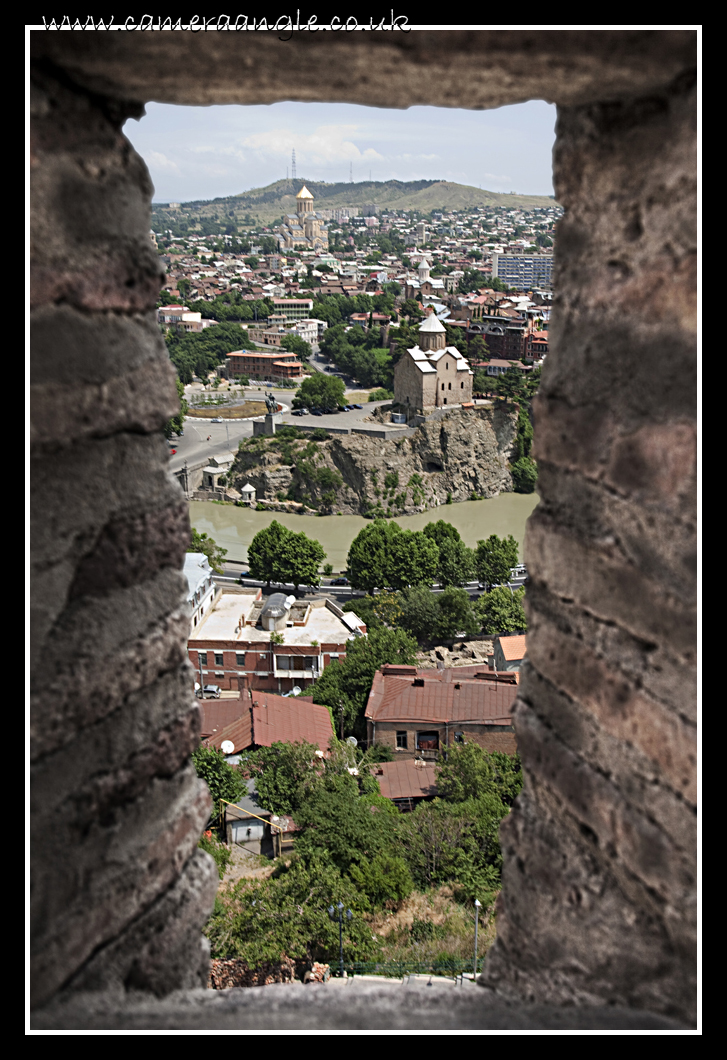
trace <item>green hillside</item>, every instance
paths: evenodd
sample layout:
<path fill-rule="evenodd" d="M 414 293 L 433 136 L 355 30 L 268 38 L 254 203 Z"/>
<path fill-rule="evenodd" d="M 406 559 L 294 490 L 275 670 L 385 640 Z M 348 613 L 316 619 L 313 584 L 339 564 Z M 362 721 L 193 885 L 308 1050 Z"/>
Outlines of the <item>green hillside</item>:
<path fill-rule="evenodd" d="M 554 200 L 547 196 L 503 194 L 446 181 L 425 180 L 404 182 L 394 180 L 383 182 L 375 181 L 324 183 L 311 180 L 278 180 L 267 187 L 252 189 L 227 198 L 183 203 L 181 212 L 228 220 L 240 225 L 245 224 L 245 218 L 265 224 L 275 221 L 284 213 L 295 212 L 295 196 L 305 184 L 314 196 L 317 207 L 321 209 L 362 206 L 375 202 L 380 209 L 417 210 L 425 214 L 435 210 L 458 210 L 481 206 L 517 207 L 525 209 L 555 205 Z M 163 210 L 164 204 L 154 204 L 154 210 Z"/>

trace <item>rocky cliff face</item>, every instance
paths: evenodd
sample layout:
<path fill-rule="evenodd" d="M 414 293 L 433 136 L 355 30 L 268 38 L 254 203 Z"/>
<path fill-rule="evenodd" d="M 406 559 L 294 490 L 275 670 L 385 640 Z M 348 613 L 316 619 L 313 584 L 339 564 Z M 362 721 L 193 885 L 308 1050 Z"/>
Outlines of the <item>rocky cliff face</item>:
<path fill-rule="evenodd" d="M 257 497 L 270 500 L 284 495 L 328 511 L 349 514 L 409 514 L 445 503 L 450 495 L 453 502 L 469 500 L 473 494 L 487 498 L 513 489 L 508 460 L 517 430 L 517 408 L 503 407 L 453 411 L 440 419 L 428 419 L 412 437 L 385 440 L 359 435 L 341 435 L 321 444 L 297 440 L 281 450 L 270 445 L 240 450 L 232 474 L 238 489 L 248 481 L 257 489 Z"/>

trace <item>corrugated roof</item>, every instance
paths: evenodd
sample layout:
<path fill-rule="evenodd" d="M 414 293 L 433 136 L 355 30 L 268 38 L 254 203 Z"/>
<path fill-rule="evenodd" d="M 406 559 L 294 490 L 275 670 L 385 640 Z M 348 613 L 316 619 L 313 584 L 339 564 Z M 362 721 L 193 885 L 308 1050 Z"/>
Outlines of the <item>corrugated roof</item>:
<path fill-rule="evenodd" d="M 474 674 L 468 675 L 461 672 L 464 668 L 451 668 L 443 670 L 418 670 L 415 678 L 385 674 L 378 670 L 375 675 L 366 710 L 366 716 L 377 722 L 411 721 L 422 722 L 478 722 L 484 724 L 510 724 L 512 707 L 517 689 L 513 685 L 478 679 Z"/>
<path fill-rule="evenodd" d="M 391 799 L 435 797 L 437 793 L 435 764 L 428 762 L 418 766 L 412 759 L 383 763 L 370 769 L 379 785 L 382 796 Z M 382 776 L 377 772 L 382 770 Z"/>
<path fill-rule="evenodd" d="M 202 738 L 206 738 L 221 732 L 225 728 L 240 718 L 245 712 L 249 712 L 249 699 L 247 695 L 244 700 L 238 698 L 234 700 L 220 700 L 208 699 L 199 701 L 202 717 Z"/>

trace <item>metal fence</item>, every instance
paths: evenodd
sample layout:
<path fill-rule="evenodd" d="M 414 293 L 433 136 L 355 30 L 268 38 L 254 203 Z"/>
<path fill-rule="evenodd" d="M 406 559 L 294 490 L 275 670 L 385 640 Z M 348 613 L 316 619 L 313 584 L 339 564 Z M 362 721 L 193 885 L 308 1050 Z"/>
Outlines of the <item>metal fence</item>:
<path fill-rule="evenodd" d="M 406 975 L 413 974 L 433 975 L 453 978 L 462 974 L 472 974 L 474 970 L 474 958 L 467 960 L 456 959 L 433 962 L 421 961 L 358 962 L 348 963 L 344 962 L 344 969 L 349 976 L 362 975 L 377 975 L 394 978 L 402 978 Z M 477 974 L 481 973 L 485 957 L 483 956 L 477 959 Z M 331 975 L 337 974 L 338 965 L 331 961 Z"/>

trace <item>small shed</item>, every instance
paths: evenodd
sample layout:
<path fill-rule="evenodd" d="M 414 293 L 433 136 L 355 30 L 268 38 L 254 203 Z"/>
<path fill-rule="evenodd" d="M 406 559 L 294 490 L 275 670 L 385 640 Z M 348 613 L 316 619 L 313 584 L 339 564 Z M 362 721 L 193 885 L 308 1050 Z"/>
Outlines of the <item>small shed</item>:
<path fill-rule="evenodd" d="M 273 847 L 270 823 L 272 814 L 260 805 L 256 795 L 255 780 L 247 780 L 247 794 L 233 805 L 226 805 L 225 810 L 226 835 L 228 844 L 239 844 L 254 853 L 273 856 Z"/>
<path fill-rule="evenodd" d="M 243 504 L 254 504 L 256 501 L 256 489 L 248 482 L 240 491 Z"/>

